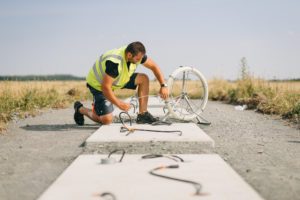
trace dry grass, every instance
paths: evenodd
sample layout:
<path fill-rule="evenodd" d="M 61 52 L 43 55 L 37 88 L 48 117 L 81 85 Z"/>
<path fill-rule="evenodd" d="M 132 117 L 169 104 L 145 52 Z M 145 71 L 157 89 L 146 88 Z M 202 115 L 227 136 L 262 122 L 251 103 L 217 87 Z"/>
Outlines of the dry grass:
<path fill-rule="evenodd" d="M 50 82 L 42 81 L 19 82 L 17 81 L 7 81 L 3 82 L 0 82 L 0 132 L 6 128 L 6 123 L 16 117 L 26 117 L 30 115 L 35 115 L 40 109 L 47 108 L 63 108 L 67 106 L 76 99 L 85 99 L 89 97 L 89 93 L 85 86 L 85 81 L 48 81 Z"/>
<path fill-rule="evenodd" d="M 10 81 L 0 82 L 0 132 L 5 129 L 7 122 L 16 117 L 25 117 L 30 115 L 34 115 L 40 110 L 44 108 L 63 108 L 68 106 L 76 100 L 82 100 L 91 99 L 91 95 L 85 85 L 85 81 L 30 81 L 26 82 Z M 220 79 L 214 79 L 209 81 L 209 99 L 225 101 L 236 104 L 247 104 L 249 108 L 252 108 L 264 113 L 281 115 L 282 117 L 292 119 L 294 122 L 299 123 L 300 113 L 300 82 L 272 82 L 259 79 L 247 78 L 247 79 L 231 82 Z M 192 98 L 197 98 L 203 93 L 199 83 L 198 85 L 195 81 L 187 81 L 187 90 Z M 119 98 L 125 98 L 134 95 L 136 91 L 126 89 L 114 91 Z M 150 86 L 150 95 L 157 95 L 160 89 L 158 82 L 151 81 Z M 176 96 L 180 94 L 181 88 L 180 83 L 174 82 L 175 88 L 172 95 Z"/>
<path fill-rule="evenodd" d="M 204 92 L 204 90 L 202 86 L 201 82 L 192 80 L 186 80 L 185 85 L 186 83 L 185 90 L 183 91 L 187 91 L 190 98 L 194 99 L 203 96 Z M 173 82 L 173 85 L 171 90 L 170 93 L 173 97 L 179 96 L 183 90 L 182 81 L 178 81 L 178 80 Z"/>
<path fill-rule="evenodd" d="M 119 89 L 114 91 L 115 95 L 119 98 L 127 98 L 132 96 L 135 95 L 136 91 L 135 90 L 125 89 Z M 159 83 L 155 81 L 151 81 L 150 83 L 149 92 L 150 95 L 157 95 L 159 92 L 159 87 L 160 89 Z"/>
<path fill-rule="evenodd" d="M 260 83 L 265 87 L 270 87 L 271 89 L 284 91 L 291 92 L 299 92 L 300 90 L 300 81 L 288 81 L 276 82 L 260 80 Z"/>
<path fill-rule="evenodd" d="M 135 90 L 125 89 L 117 89 L 119 90 L 115 90 L 114 92 L 117 97 L 122 99 L 130 97 L 134 95 L 135 95 Z"/>
<path fill-rule="evenodd" d="M 212 80 L 209 82 L 210 90 L 209 98 L 213 100 L 221 100 L 226 101 L 230 103 L 237 104 L 246 104 L 251 109 L 256 109 L 262 113 L 271 114 L 275 114 L 280 115 L 284 118 L 288 118 L 297 123 L 299 123 L 300 117 L 300 82 L 274 82 L 248 77 L 248 78 L 234 82 L 229 82 L 225 80 L 217 79 Z"/>

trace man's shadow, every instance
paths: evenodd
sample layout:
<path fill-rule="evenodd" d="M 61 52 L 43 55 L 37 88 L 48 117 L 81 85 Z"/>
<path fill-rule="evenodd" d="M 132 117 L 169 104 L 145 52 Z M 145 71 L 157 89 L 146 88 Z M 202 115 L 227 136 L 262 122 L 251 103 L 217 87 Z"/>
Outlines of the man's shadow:
<path fill-rule="evenodd" d="M 287 142 L 292 143 L 300 144 L 300 139 L 299 141 L 297 140 L 292 140 Z"/>
<path fill-rule="evenodd" d="M 62 131 L 79 130 L 96 130 L 102 125 L 98 124 L 86 124 L 82 126 L 79 126 L 75 124 L 40 124 L 36 125 L 29 125 L 19 127 L 25 130 L 34 131 Z"/>

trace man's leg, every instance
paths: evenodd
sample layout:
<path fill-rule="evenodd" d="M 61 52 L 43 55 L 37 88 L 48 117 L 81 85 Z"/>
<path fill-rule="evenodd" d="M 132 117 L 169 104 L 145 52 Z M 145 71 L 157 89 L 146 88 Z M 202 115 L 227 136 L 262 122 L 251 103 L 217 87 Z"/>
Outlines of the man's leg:
<path fill-rule="evenodd" d="M 112 123 L 113 119 L 113 117 L 112 113 L 110 113 L 103 115 L 99 116 L 94 112 L 90 109 L 86 108 L 82 106 L 83 107 L 79 108 L 79 112 L 84 115 L 91 119 L 92 121 L 103 124 L 108 124 Z"/>
<path fill-rule="evenodd" d="M 139 106 L 139 113 L 142 113 L 147 111 L 148 100 L 149 90 L 149 79 L 147 75 L 142 73 L 138 73 L 135 79 L 135 85 L 139 86 L 138 87 Z"/>
<path fill-rule="evenodd" d="M 131 89 L 136 89 L 136 87 L 138 87 L 139 107 L 139 114 L 138 114 L 136 122 L 140 124 L 144 124 L 146 123 L 150 124 L 157 121 L 159 119 L 154 117 L 147 111 L 148 98 L 149 92 L 149 79 L 147 75 L 145 74 L 139 73 L 135 73 L 130 77 L 130 81 L 124 86 L 124 88 Z"/>
<path fill-rule="evenodd" d="M 113 110 L 113 106 L 105 97 L 101 91 L 96 90 L 90 86 L 88 84 L 88 87 L 93 95 L 93 100 L 94 98 L 93 105 L 93 110 L 86 108 L 79 102 L 75 102 L 74 106 L 75 110 L 74 118 L 75 120 L 78 125 L 83 125 L 84 123 L 84 119 L 83 115 L 86 116 L 92 120 L 92 121 L 97 122 L 103 124 L 108 124 L 112 123 L 113 119 L 113 115 L 112 114 Z"/>

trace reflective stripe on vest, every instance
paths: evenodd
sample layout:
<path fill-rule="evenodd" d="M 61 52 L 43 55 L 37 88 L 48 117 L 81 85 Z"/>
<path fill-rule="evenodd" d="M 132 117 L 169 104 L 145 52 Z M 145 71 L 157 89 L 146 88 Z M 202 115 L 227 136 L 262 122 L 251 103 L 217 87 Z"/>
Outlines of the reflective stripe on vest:
<path fill-rule="evenodd" d="M 102 65 L 102 61 L 110 57 L 116 58 L 117 59 L 121 61 L 121 65 L 123 68 L 123 61 L 122 56 L 111 54 L 112 55 L 108 55 L 103 58 L 103 55 L 101 55 L 99 61 L 96 61 L 96 62 L 93 67 L 94 74 L 97 80 L 102 85 L 104 72 L 103 69 Z M 116 86 L 117 86 L 117 85 L 119 81 L 121 76 L 118 76 L 117 79 L 114 80 L 113 85 Z M 99 69 L 100 73 L 102 76 L 100 77 L 99 73 L 97 71 L 97 66 Z"/>

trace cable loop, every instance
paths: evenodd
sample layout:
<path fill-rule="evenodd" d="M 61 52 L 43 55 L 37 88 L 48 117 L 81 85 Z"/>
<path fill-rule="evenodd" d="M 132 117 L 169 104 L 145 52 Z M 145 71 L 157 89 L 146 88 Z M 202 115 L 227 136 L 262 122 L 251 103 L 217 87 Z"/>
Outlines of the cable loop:
<path fill-rule="evenodd" d="M 122 155 L 119 161 L 120 162 L 122 162 L 123 158 L 125 154 L 125 150 L 123 149 L 117 149 L 112 151 L 108 154 L 108 158 L 110 158 L 111 155 L 119 151 L 122 151 Z"/>
<path fill-rule="evenodd" d="M 103 198 L 108 199 L 107 197 L 111 197 L 109 199 L 112 200 L 116 200 L 117 199 L 115 195 L 109 192 L 102 192 L 104 193 L 100 194 L 100 197 L 105 197 Z"/>
<path fill-rule="evenodd" d="M 172 177 L 163 175 L 156 173 L 154 172 L 156 171 L 169 168 L 170 169 L 174 169 L 179 168 L 179 165 L 170 165 L 166 166 L 162 166 L 155 168 L 148 172 L 152 175 L 159 177 L 168 179 L 178 181 L 187 183 L 191 184 L 195 187 L 196 193 L 195 191 L 195 195 L 201 195 L 201 193 L 202 185 L 200 183 L 193 181 L 182 179 Z"/>
<path fill-rule="evenodd" d="M 125 111 L 119 113 L 119 118 L 124 127 L 126 127 L 126 125 L 123 119 L 122 115 L 124 115 L 124 114 L 128 116 L 130 121 L 130 126 L 132 126 L 132 119 L 128 112 L 123 112 Z"/>

